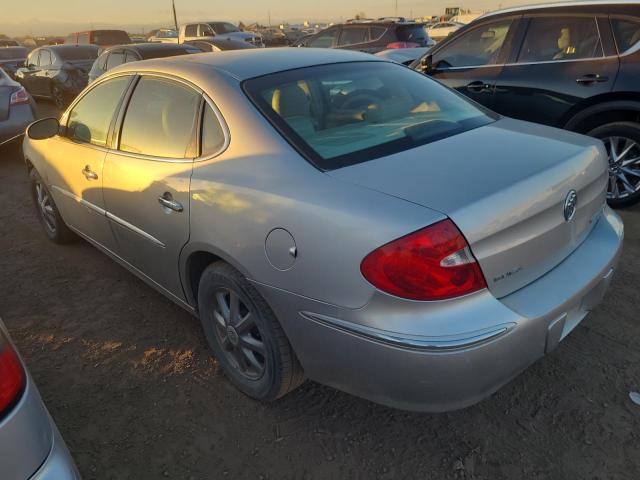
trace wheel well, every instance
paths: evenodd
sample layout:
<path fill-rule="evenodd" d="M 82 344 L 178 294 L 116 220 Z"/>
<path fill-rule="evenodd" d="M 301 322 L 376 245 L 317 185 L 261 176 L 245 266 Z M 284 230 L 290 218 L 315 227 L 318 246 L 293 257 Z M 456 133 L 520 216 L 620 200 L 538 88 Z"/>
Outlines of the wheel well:
<path fill-rule="evenodd" d="M 188 290 L 187 295 L 189 302 L 197 308 L 198 300 L 198 291 L 200 279 L 205 269 L 214 262 L 223 260 L 218 256 L 206 251 L 198 251 L 191 254 L 188 259 L 186 265 L 186 279 L 188 283 Z"/>
<path fill-rule="evenodd" d="M 581 119 L 569 128 L 571 130 L 580 133 L 586 133 L 599 126 L 615 122 L 629 122 L 640 123 L 640 111 L 632 109 L 617 109 L 607 110 L 590 114 Z"/>

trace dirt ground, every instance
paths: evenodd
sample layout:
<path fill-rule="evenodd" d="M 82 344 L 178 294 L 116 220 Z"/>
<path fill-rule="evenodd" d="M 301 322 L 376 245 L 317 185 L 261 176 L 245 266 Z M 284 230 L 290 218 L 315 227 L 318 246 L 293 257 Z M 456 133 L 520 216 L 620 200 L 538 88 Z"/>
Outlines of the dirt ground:
<path fill-rule="evenodd" d="M 640 207 L 622 212 L 627 227 L 623 259 L 612 289 L 603 305 L 590 315 L 559 348 L 487 400 L 463 411 L 434 415 L 409 413 L 388 409 L 311 382 L 275 404 L 254 403 L 232 387 L 210 357 L 198 321 L 84 242 L 62 247 L 49 243 L 40 229 L 28 195 L 27 178 L 20 160 L 6 150 L 0 153 L 0 313 L 25 358 L 48 407 L 67 442 L 83 476 L 88 479 L 222 478 L 239 479 L 465 479 L 640 479 L 640 407 L 629 401 L 629 390 L 640 390 Z"/>

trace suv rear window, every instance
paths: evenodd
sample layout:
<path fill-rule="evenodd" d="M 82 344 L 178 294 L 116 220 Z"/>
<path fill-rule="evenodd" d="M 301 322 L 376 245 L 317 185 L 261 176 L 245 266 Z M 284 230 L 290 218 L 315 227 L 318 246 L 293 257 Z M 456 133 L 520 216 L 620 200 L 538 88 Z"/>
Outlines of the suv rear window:
<path fill-rule="evenodd" d="M 106 30 L 104 31 L 95 31 L 93 34 L 93 44 L 104 46 L 114 45 L 118 45 L 131 43 L 130 38 L 126 32 L 117 30 L 110 31 Z"/>
<path fill-rule="evenodd" d="M 435 81 L 402 66 L 385 62 L 355 62 L 305 68 L 269 75 L 246 81 L 243 86 L 251 100 L 285 137 L 307 158 L 321 169 L 329 170 L 389 155 L 457 134 L 494 121 L 493 116 Z"/>
<path fill-rule="evenodd" d="M 416 24 L 418 25 L 412 25 L 398 26 L 396 30 L 397 36 L 399 41 L 404 42 L 411 42 L 422 43 L 428 40 L 428 35 L 423 25 Z"/>

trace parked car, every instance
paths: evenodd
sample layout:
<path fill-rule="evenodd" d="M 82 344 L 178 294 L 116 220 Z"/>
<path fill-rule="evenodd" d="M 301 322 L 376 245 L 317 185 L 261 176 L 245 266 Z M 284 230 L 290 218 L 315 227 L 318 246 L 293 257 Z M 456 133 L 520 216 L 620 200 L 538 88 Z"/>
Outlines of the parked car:
<path fill-rule="evenodd" d="M 175 56 L 198 53 L 202 53 L 204 50 L 188 44 L 183 45 L 162 43 L 142 43 L 123 46 L 118 46 L 109 48 L 103 51 L 95 61 L 89 73 L 89 83 L 91 83 L 107 71 L 122 64 L 142 60 Z"/>
<path fill-rule="evenodd" d="M 472 23 L 432 49 L 423 60 L 413 65 L 500 114 L 587 134 L 603 140 L 609 153 L 610 168 L 609 189 L 609 203 L 616 208 L 631 205 L 640 201 L 640 86 L 637 81 L 640 70 L 640 7 L 634 3 L 594 1 L 589 3 L 573 2 L 510 9 L 486 15 Z"/>
<path fill-rule="evenodd" d="M 0 319 L 0 462 L 3 479 L 20 480 L 79 480 L 80 476 L 62 437 L 43 403 L 36 386 L 25 365 L 11 341 L 5 326 Z"/>
<path fill-rule="evenodd" d="M 321 49 L 243 50 L 145 61 L 120 66 L 97 81 L 58 119 L 45 119 L 30 125 L 23 148 L 34 192 L 45 192 L 37 204 L 45 234 L 54 242 L 65 243 L 78 233 L 187 310 L 199 314 L 210 347 L 230 380 L 247 395 L 264 400 L 276 399 L 299 385 L 306 377 L 390 406 L 415 410 L 438 411 L 465 407 L 487 396 L 560 343 L 601 300 L 610 283 L 622 247 L 623 222 L 606 204 L 607 161 L 603 143 L 582 135 L 501 117 L 409 68 L 363 53 Z"/>
<path fill-rule="evenodd" d="M 94 45 L 57 45 L 48 47 L 43 47 L 33 50 L 26 61 L 26 66 L 17 70 L 16 79 L 35 97 L 52 99 L 58 108 L 64 109 L 74 97 L 85 88 L 88 82 L 88 73 L 98 55 L 98 47 Z"/>
<path fill-rule="evenodd" d="M 6 38 L 0 38 L 0 47 L 14 47 L 21 46 L 19 42 L 15 40 Z"/>
<path fill-rule="evenodd" d="M 221 39 L 212 38 L 214 39 L 203 40 L 189 41 L 183 45 L 190 45 L 204 52 L 214 52 L 230 50 L 250 49 L 259 48 L 248 42 L 244 41 Z"/>
<path fill-rule="evenodd" d="M 446 38 L 464 26 L 464 24 L 451 21 L 445 22 L 439 22 L 430 26 L 427 30 L 431 38 L 437 42 L 442 40 Z"/>
<path fill-rule="evenodd" d="M 116 45 L 122 45 L 131 43 L 131 40 L 127 32 L 120 30 L 88 30 L 90 31 L 76 32 L 68 35 L 64 42 L 65 44 L 78 45 L 97 45 L 101 47 L 108 47 Z"/>
<path fill-rule="evenodd" d="M 11 78 L 15 78 L 15 73 L 18 68 L 23 66 L 29 52 L 27 48 L 21 46 L 17 47 L 0 47 L 0 66 Z"/>
<path fill-rule="evenodd" d="M 179 43 L 179 34 L 177 30 L 173 29 L 160 29 L 153 32 L 154 33 L 147 38 L 148 42 L 171 43 Z"/>
<path fill-rule="evenodd" d="M 241 31 L 238 27 L 228 22 L 218 21 L 210 21 L 207 22 L 192 23 L 180 26 L 179 39 L 179 43 L 184 43 L 192 41 L 207 40 L 215 39 L 222 40 L 231 40 L 247 42 L 257 47 L 265 47 L 262 37 L 258 33 Z"/>
<path fill-rule="evenodd" d="M 35 120 L 35 106 L 31 97 L 25 89 L 20 84 L 13 80 L 0 67 L 0 145 L 10 141 L 23 134 L 27 126 Z"/>
<path fill-rule="evenodd" d="M 421 47 L 417 48 L 386 49 L 374 55 L 405 65 L 410 65 L 418 59 L 424 56 L 429 51 L 431 47 Z"/>
<path fill-rule="evenodd" d="M 383 50 L 390 49 L 428 47 L 436 43 L 429 36 L 422 24 L 413 22 L 386 20 L 379 21 L 353 21 L 349 23 L 334 25 L 314 35 L 308 36 L 299 41 L 297 46 L 315 48 L 336 48 L 360 51 L 370 53 L 377 53 Z"/>

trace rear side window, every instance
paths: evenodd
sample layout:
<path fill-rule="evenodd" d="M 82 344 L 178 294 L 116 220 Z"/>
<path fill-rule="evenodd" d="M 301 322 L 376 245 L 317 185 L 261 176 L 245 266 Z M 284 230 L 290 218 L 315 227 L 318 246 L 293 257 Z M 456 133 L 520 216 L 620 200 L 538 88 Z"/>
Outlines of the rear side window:
<path fill-rule="evenodd" d="M 370 37 L 372 41 L 374 41 L 378 40 L 383 37 L 387 30 L 386 28 L 382 27 L 375 27 L 375 26 L 370 28 Z"/>
<path fill-rule="evenodd" d="M 612 19 L 611 22 L 619 54 L 622 54 L 637 44 L 640 40 L 640 23 L 635 21 L 616 19 Z"/>
<path fill-rule="evenodd" d="M 518 59 L 518 63 L 531 62 L 556 61 L 595 58 L 604 56 L 603 49 L 596 21 L 593 17 L 554 17 L 547 18 L 541 17 L 532 18 Z"/>
<path fill-rule="evenodd" d="M 129 102 L 123 124 L 120 139 L 120 150 L 133 153 L 159 157 L 180 159 L 186 158 L 192 144 L 195 120 L 201 96 L 190 88 L 179 83 L 164 79 L 144 76 L 139 82 Z"/>
<path fill-rule="evenodd" d="M 40 53 L 39 62 L 39 66 L 44 67 L 48 66 L 52 64 L 52 59 L 51 52 L 48 50 L 41 50 Z"/>
<path fill-rule="evenodd" d="M 209 156 L 219 152 L 225 142 L 225 137 L 223 129 L 219 121 L 212 108 L 205 102 L 202 125 L 201 156 Z"/>
<path fill-rule="evenodd" d="M 435 53 L 433 59 L 434 66 L 439 69 L 479 66 L 496 64 L 513 21 L 508 19 L 482 25 L 468 32 Z"/>
<path fill-rule="evenodd" d="M 109 70 L 118 66 L 124 63 L 124 53 L 122 52 L 112 52 L 109 56 L 106 64 L 107 70 Z"/>
<path fill-rule="evenodd" d="M 333 45 L 339 31 L 338 29 L 334 29 L 319 33 L 316 37 L 310 40 L 307 45 L 312 48 L 331 48 Z"/>
<path fill-rule="evenodd" d="M 88 143 L 102 147 L 106 147 L 107 136 L 110 125 L 121 98 L 130 81 L 130 77 L 121 77 L 105 82 L 92 89 L 78 102 L 70 114 L 67 126 L 67 137 L 79 142 Z"/>
<path fill-rule="evenodd" d="M 369 39 L 369 29 L 366 27 L 343 27 L 340 37 L 339 44 L 341 46 L 345 46 L 363 43 L 367 42 Z"/>

